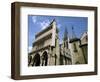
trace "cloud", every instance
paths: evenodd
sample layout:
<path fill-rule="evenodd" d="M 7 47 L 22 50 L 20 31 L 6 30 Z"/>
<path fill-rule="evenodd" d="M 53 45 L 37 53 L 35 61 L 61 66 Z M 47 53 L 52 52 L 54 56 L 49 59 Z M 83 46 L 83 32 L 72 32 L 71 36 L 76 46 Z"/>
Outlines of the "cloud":
<path fill-rule="evenodd" d="M 50 21 L 48 20 L 46 20 L 40 23 L 40 25 L 42 30 L 46 28 L 47 28 L 47 27 L 50 23 Z"/>
<path fill-rule="evenodd" d="M 57 28 L 60 29 L 61 25 L 62 24 L 57 24 Z"/>
<path fill-rule="evenodd" d="M 37 16 L 32 16 L 32 22 L 35 23 L 37 22 Z"/>
<path fill-rule="evenodd" d="M 28 52 L 31 52 L 32 48 L 32 46 L 29 46 L 28 48 Z"/>

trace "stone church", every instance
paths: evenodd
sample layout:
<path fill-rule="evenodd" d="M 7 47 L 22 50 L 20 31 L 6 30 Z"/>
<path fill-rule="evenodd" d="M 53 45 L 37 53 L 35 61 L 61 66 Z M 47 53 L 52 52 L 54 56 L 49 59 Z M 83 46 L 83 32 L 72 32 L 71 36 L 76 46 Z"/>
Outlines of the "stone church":
<path fill-rule="evenodd" d="M 88 43 L 86 42 L 88 42 L 87 37 L 87 32 L 83 33 L 80 39 L 75 36 L 73 31 L 72 37 L 70 40 L 68 34 L 67 29 L 65 29 L 63 40 L 63 41 L 60 45 L 58 33 L 59 33 L 55 19 L 48 25 L 48 27 L 44 29 L 35 35 L 35 40 L 32 45 L 33 45 L 33 47 L 31 51 L 28 55 L 28 66 L 48 66 L 59 65 L 63 65 L 80 64 L 86 64 L 88 63 L 87 60 L 88 57 L 87 52 Z M 72 27 L 72 31 L 74 30 Z"/>

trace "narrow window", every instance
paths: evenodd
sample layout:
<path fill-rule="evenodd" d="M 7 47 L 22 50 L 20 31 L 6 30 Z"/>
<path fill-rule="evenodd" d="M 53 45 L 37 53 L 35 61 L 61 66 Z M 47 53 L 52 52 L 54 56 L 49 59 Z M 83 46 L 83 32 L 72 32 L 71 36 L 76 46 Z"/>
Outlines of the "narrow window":
<path fill-rule="evenodd" d="M 77 52 L 76 44 L 75 43 L 73 44 L 74 48 L 74 52 Z"/>

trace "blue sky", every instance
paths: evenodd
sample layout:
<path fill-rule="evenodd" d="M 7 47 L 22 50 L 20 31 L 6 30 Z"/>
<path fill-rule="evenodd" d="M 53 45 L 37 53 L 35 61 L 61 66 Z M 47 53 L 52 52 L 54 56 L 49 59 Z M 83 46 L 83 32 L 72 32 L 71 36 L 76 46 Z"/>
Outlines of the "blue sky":
<path fill-rule="evenodd" d="M 86 17 L 71 17 L 67 16 L 69 17 L 65 16 L 45 16 L 33 15 L 29 15 L 28 18 L 28 43 L 29 51 L 32 47 L 32 43 L 33 43 L 35 39 L 35 35 L 38 31 L 39 32 L 47 27 L 53 19 L 55 19 L 57 24 L 57 28 L 59 29 L 59 34 L 60 44 L 62 41 L 63 37 L 65 28 L 67 28 L 68 34 L 68 35 L 71 39 L 72 35 L 72 28 L 73 26 L 76 37 L 80 38 L 83 32 L 84 33 L 86 31 L 87 31 L 88 22 L 88 18 Z"/>

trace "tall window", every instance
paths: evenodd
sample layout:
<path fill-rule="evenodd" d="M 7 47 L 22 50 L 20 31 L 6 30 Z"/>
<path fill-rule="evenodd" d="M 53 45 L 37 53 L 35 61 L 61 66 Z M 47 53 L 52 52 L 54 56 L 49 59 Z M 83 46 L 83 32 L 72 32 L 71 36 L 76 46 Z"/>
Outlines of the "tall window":
<path fill-rule="evenodd" d="M 74 42 L 73 46 L 74 48 L 74 52 L 77 52 L 76 44 Z"/>

